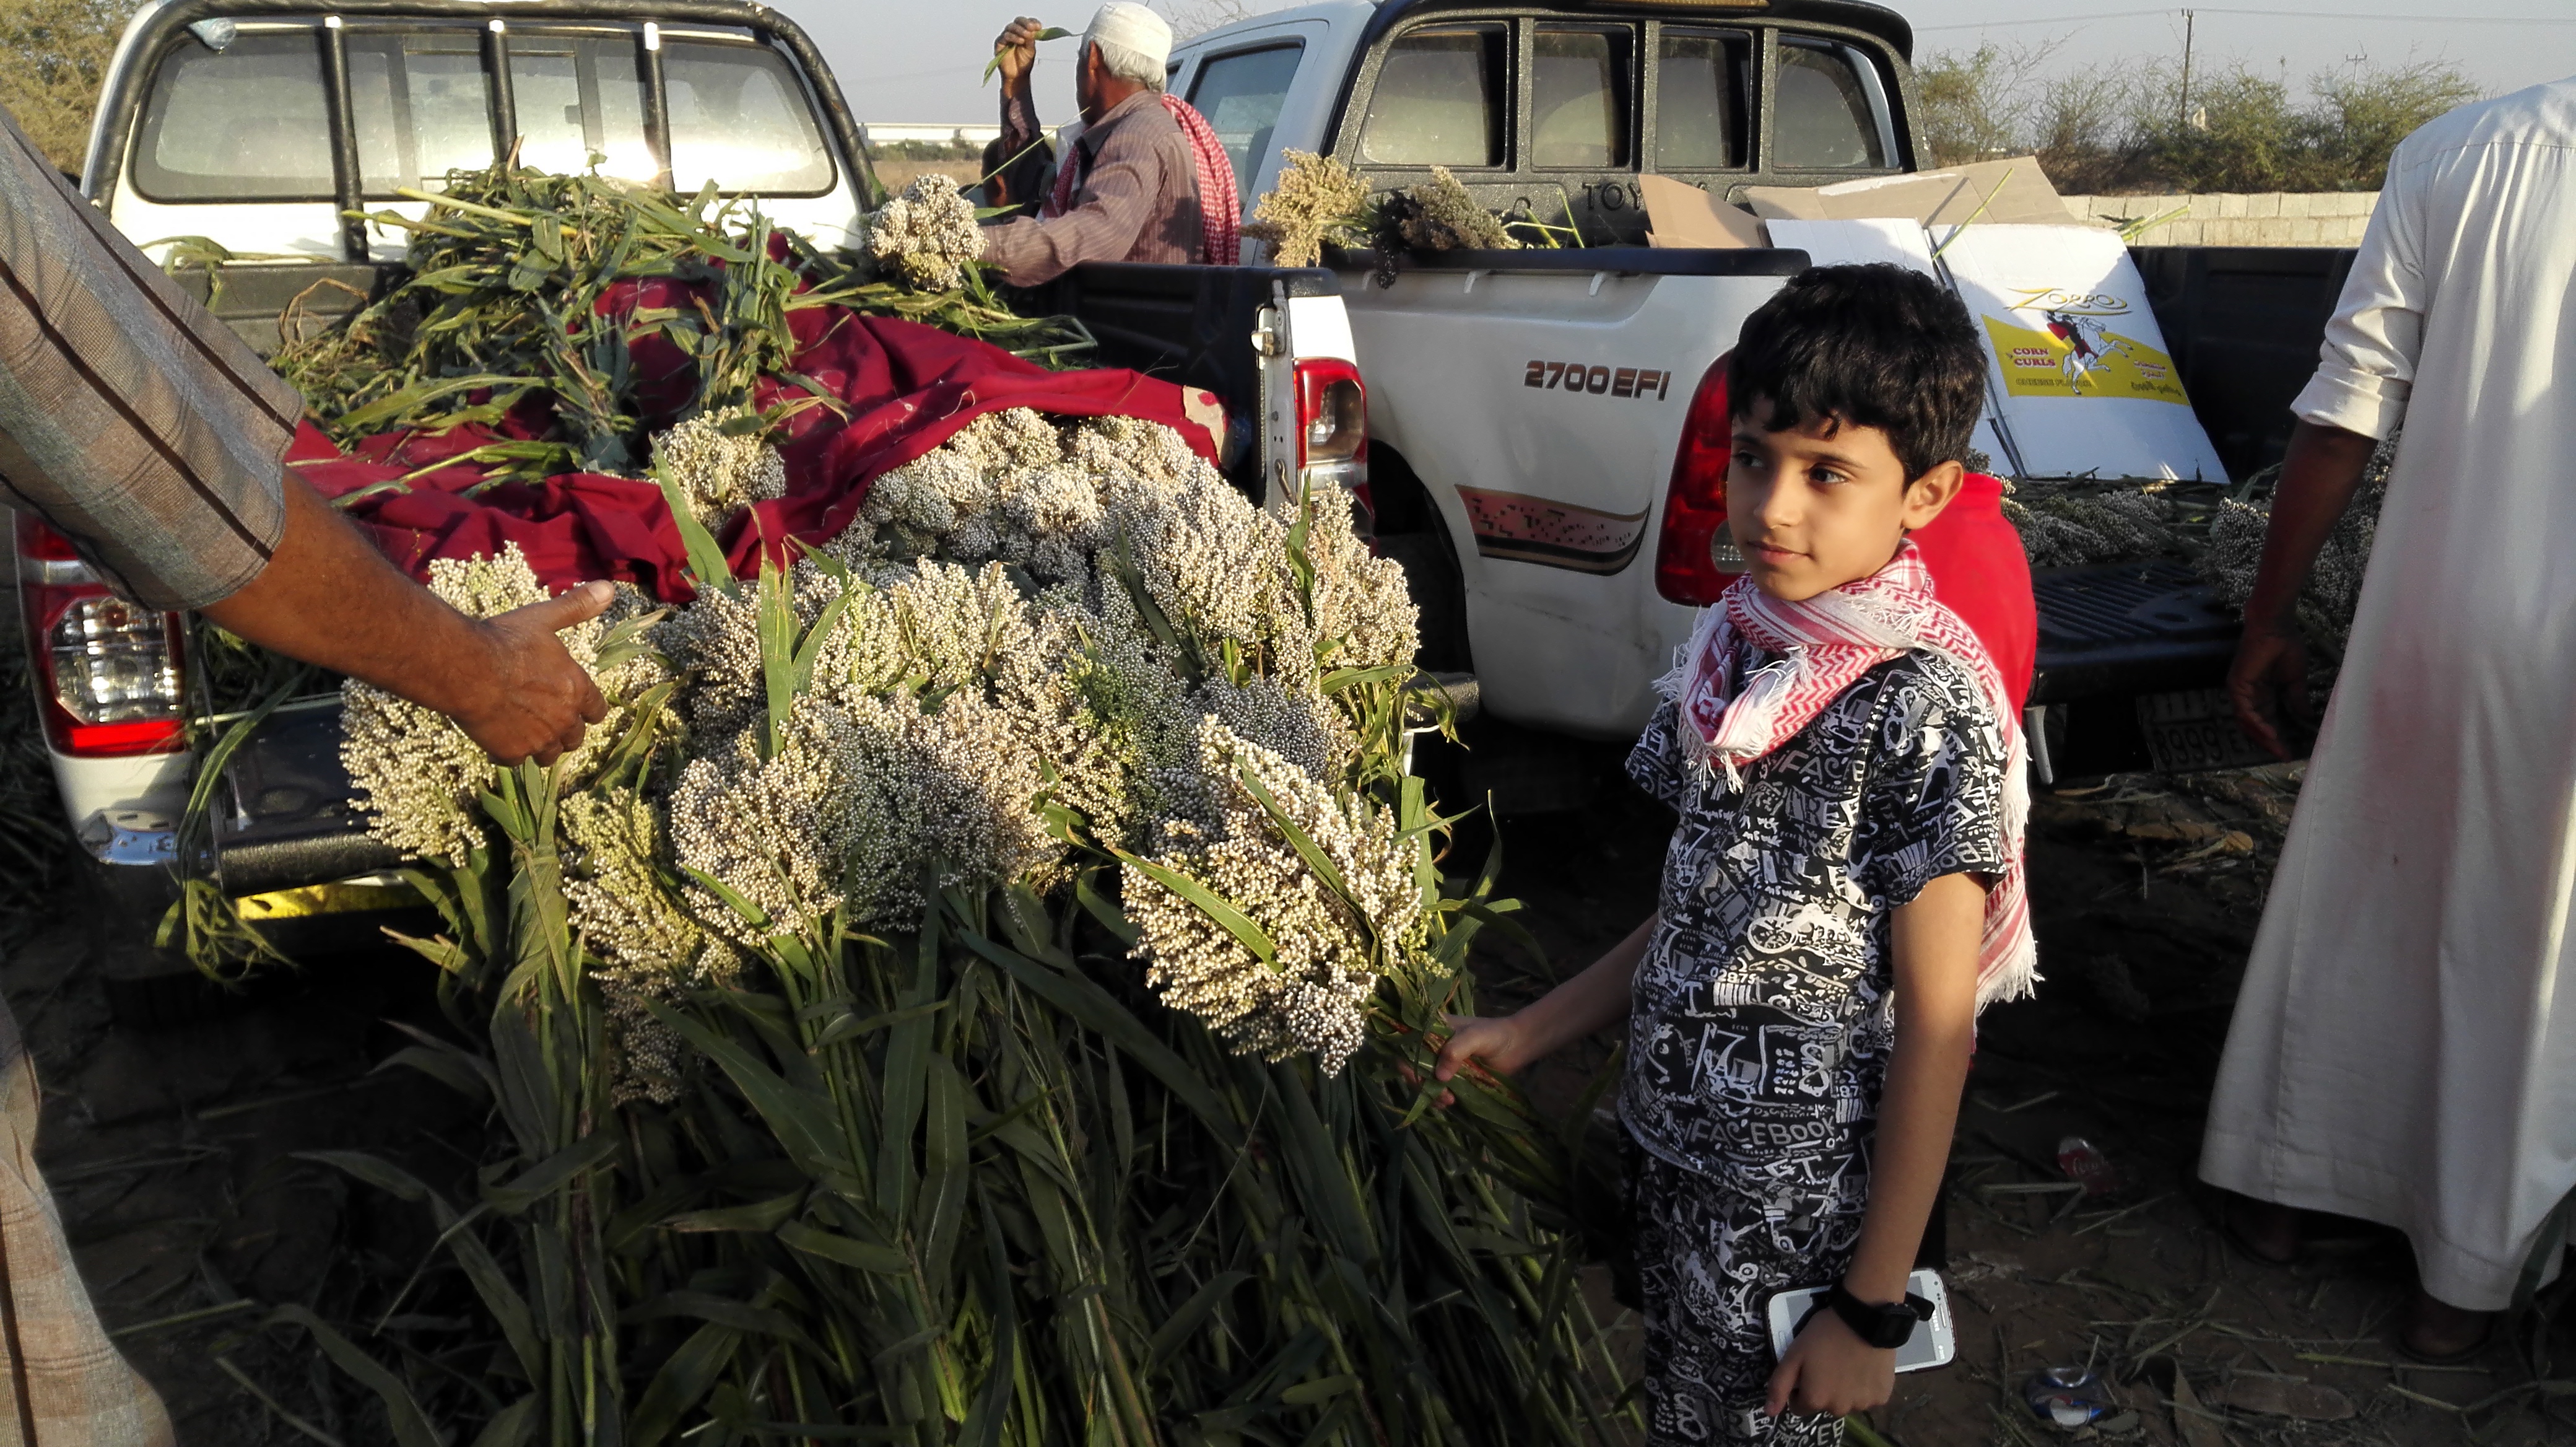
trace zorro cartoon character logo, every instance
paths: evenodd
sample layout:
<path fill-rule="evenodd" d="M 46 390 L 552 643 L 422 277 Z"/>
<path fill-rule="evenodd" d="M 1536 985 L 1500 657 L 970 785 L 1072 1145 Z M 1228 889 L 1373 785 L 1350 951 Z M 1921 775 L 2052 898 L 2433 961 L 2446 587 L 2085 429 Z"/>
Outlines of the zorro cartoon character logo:
<path fill-rule="evenodd" d="M 2111 327 L 2135 327 L 2133 305 L 2116 294 L 2079 292 L 2058 288 L 2027 288 L 2012 297 L 2000 316 L 1989 312 L 1982 320 L 2002 369 L 2005 392 L 2012 396 L 2069 398 L 2106 397 L 2188 404 L 2182 388 L 2173 378 L 2171 360 L 2154 347 Z"/>
<path fill-rule="evenodd" d="M 2070 386 L 2079 390 L 2083 379 L 2115 355 L 2136 357 L 2136 350 L 2127 339 L 2110 333 L 2098 316 L 2069 310 L 2045 309 L 2042 313 L 2048 333 L 2067 347 L 2058 365 Z"/>

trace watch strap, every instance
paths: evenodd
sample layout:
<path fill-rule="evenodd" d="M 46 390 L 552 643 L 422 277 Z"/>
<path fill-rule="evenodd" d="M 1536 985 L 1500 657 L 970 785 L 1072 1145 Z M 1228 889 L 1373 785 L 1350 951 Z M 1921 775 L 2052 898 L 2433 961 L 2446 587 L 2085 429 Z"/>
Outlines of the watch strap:
<path fill-rule="evenodd" d="M 1881 1305 L 1860 1300 L 1837 1282 L 1819 1296 L 1807 1316 L 1811 1319 L 1816 1311 L 1830 1309 L 1865 1343 L 1877 1349 L 1893 1350 L 1907 1345 L 1918 1322 L 1930 1319 L 1934 1310 L 1930 1300 L 1909 1292 L 1899 1302 Z"/>

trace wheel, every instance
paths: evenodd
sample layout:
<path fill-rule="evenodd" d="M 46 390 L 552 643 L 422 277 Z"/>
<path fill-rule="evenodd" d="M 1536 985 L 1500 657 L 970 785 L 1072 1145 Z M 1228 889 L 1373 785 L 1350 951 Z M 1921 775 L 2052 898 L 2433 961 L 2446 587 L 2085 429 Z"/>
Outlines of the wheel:
<path fill-rule="evenodd" d="M 1419 613 L 1420 647 L 1416 662 L 1424 670 L 1437 673 L 1472 672 L 1472 655 L 1468 638 L 1462 579 L 1445 537 L 1435 533 L 1380 534 L 1374 541 L 1380 555 L 1397 561 L 1405 571 L 1409 594 Z"/>

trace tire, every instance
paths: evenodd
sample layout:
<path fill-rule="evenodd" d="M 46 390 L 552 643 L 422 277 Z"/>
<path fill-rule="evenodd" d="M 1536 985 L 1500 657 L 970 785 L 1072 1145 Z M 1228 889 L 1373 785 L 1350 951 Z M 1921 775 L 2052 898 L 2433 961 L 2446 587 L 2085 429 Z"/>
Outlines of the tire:
<path fill-rule="evenodd" d="M 1379 555 L 1396 561 L 1404 569 L 1409 593 L 1419 613 L 1420 647 L 1416 662 L 1427 672 L 1473 672 L 1473 664 L 1467 629 L 1462 578 L 1444 535 L 1417 532 L 1379 535 L 1375 540 Z"/>

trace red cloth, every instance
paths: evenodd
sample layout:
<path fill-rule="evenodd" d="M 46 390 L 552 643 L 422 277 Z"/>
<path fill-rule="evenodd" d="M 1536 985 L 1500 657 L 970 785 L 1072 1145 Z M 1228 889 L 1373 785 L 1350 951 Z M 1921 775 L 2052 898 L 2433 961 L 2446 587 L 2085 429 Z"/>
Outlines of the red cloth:
<path fill-rule="evenodd" d="M 929 452 L 983 412 L 1023 406 L 1056 416 L 1126 415 L 1174 427 L 1209 461 L 1218 458 L 1217 411 L 1208 395 L 1119 368 L 1056 373 L 990 345 L 927 326 L 822 306 L 789 312 L 794 373 L 838 404 L 820 406 L 801 382 L 763 379 L 752 400 L 763 411 L 801 400 L 806 404 L 773 435 L 786 465 L 786 496 L 755 504 L 718 536 L 737 576 L 754 574 L 763 555 L 783 559 L 788 539 L 821 544 L 850 524 L 873 478 Z M 495 423 L 369 437 L 344 454 L 308 421 L 286 456 L 299 474 L 368 529 L 387 556 L 419 578 L 433 558 L 494 554 L 517 542 L 542 581 L 557 591 L 591 579 L 631 580 L 665 601 L 686 600 L 685 548 L 656 483 L 595 473 L 564 474 L 536 483 L 486 484 L 483 464 L 450 461 L 482 445 L 544 436 L 552 420 L 544 404 L 529 401 Z M 630 341 L 632 373 L 648 431 L 662 429 L 691 394 L 691 360 L 659 332 Z M 638 308 L 688 308 L 704 285 L 658 278 L 613 286 L 598 305 L 603 315 L 630 315 Z"/>
<path fill-rule="evenodd" d="M 1994 661 L 2015 711 L 2025 708 L 2035 669 L 2037 624 L 2029 567 L 2017 529 L 2002 512 L 2003 483 L 1995 477 L 1971 472 L 1961 491 L 1937 519 L 1911 535 L 1933 580 L 1935 597 L 1971 627 Z"/>

